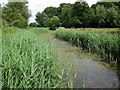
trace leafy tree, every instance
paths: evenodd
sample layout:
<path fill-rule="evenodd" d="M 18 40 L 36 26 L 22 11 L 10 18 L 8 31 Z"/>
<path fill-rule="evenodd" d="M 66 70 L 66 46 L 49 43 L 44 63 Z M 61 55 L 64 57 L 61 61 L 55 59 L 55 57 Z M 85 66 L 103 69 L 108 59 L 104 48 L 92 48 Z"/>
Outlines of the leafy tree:
<path fill-rule="evenodd" d="M 35 19 L 39 26 L 42 27 L 44 26 L 44 23 L 48 17 L 44 12 L 40 13 L 39 11 L 36 15 L 36 19 Z"/>
<path fill-rule="evenodd" d="M 110 27 L 120 27 L 120 15 L 116 9 L 112 7 L 112 8 L 107 9 L 107 18 L 106 16 L 107 20 L 107 26 Z"/>
<path fill-rule="evenodd" d="M 50 27 L 50 30 L 54 30 L 58 27 L 60 26 L 60 20 L 57 16 L 53 16 L 53 18 L 49 18 L 45 21 L 47 22 L 44 22 L 44 23 L 46 27 Z"/>
<path fill-rule="evenodd" d="M 31 27 L 37 27 L 37 24 L 34 22 L 33 22 L 28 25 Z"/>
<path fill-rule="evenodd" d="M 89 7 L 88 4 L 84 1 L 77 1 L 77 3 L 76 1 L 74 5 L 73 3 L 73 12 L 71 13 L 73 13 L 72 17 L 76 16 L 75 17 L 77 16 L 78 18 L 77 22 L 79 19 L 79 22 L 83 22 L 77 25 L 80 27 L 84 27 L 87 26 L 88 20 L 87 22 L 88 14 Z"/>
<path fill-rule="evenodd" d="M 25 2 L 10 2 L 8 3 L 3 7 L 2 12 L 2 18 L 8 22 L 9 26 L 12 25 L 17 25 L 14 23 L 18 23 L 20 21 L 21 24 L 22 22 L 22 26 L 20 27 L 25 27 L 27 24 L 25 23 L 27 23 L 29 18 L 31 15 L 29 10 L 28 9 L 27 3 Z M 19 27 L 21 26 L 17 26 Z M 26 25 L 23 25 L 24 24 Z"/>
<path fill-rule="evenodd" d="M 101 27 L 105 27 L 106 23 L 105 18 L 106 20 L 106 8 L 105 10 L 104 6 L 97 5 L 95 12 L 96 17 L 95 15 L 96 18 L 95 19 L 96 26 L 100 28 Z"/>
<path fill-rule="evenodd" d="M 48 7 L 46 8 L 45 8 L 43 12 L 50 18 L 52 18 L 54 16 L 58 16 L 58 9 L 55 7 Z"/>
<path fill-rule="evenodd" d="M 59 16 L 61 22 L 63 27 L 67 27 L 67 28 L 72 26 L 72 22 L 73 24 L 72 19 L 72 5 L 70 4 L 61 4 L 61 12 Z"/>

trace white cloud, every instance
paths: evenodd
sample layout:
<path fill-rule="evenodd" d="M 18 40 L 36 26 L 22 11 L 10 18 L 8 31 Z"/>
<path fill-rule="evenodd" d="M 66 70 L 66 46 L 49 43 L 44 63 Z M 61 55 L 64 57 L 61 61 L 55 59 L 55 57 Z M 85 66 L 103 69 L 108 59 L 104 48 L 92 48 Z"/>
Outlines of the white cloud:
<path fill-rule="evenodd" d="M 78 0 L 28 0 L 29 4 L 28 4 L 30 11 L 31 9 L 32 16 L 30 18 L 29 22 L 35 22 L 35 16 L 37 12 L 41 12 L 47 7 L 51 6 L 55 7 L 59 7 L 60 3 L 76 3 L 74 2 Z M 89 5 L 90 7 L 93 3 L 94 4 L 98 1 L 96 0 L 86 0 L 86 1 Z M 5 3 L 5 5 L 8 1 L 9 0 L 0 0 L 1 5 L 3 3 Z"/>

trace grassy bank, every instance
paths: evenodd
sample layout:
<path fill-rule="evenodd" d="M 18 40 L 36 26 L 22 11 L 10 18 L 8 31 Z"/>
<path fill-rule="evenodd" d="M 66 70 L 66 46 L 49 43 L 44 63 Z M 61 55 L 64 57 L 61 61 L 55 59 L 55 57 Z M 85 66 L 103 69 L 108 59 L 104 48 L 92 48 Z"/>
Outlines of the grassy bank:
<path fill-rule="evenodd" d="M 110 58 L 110 60 L 114 60 L 112 59 L 116 60 L 116 63 L 119 59 L 120 61 L 120 40 L 118 36 L 119 35 L 114 34 L 114 35 L 107 33 L 103 31 L 98 31 L 100 32 L 92 30 L 86 31 L 78 31 L 78 32 L 71 30 L 59 29 L 55 32 L 55 36 L 60 39 L 67 40 L 65 41 L 70 41 L 75 44 L 84 48 L 95 53 L 99 53 L 103 56 Z"/>
<path fill-rule="evenodd" d="M 3 32 L 2 41 L 2 78 L 3 88 L 44 88 L 59 87 L 62 76 L 60 74 L 59 76 L 58 63 L 58 59 L 55 51 L 53 47 L 54 46 L 50 44 L 39 40 L 36 35 L 35 33 L 42 33 L 47 31 L 49 31 L 43 28 L 39 29 L 32 28 L 34 29 L 28 30 L 24 30 L 12 28 L 8 30 L 1 31 Z M 12 32 L 11 30 L 12 29 Z"/>

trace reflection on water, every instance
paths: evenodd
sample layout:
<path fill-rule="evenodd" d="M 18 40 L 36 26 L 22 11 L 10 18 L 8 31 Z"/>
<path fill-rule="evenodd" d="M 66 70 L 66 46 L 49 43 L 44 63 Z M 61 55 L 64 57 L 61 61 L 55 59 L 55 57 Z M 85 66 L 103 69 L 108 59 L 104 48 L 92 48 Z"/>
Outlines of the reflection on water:
<path fill-rule="evenodd" d="M 80 87 L 80 89 L 83 85 L 83 79 L 84 81 L 85 88 L 115 88 L 113 87 L 118 88 L 119 86 L 119 80 L 117 74 L 113 71 L 108 69 L 101 64 L 100 64 L 97 62 L 93 60 L 88 59 L 84 59 L 82 60 L 78 59 L 74 61 L 74 64 L 78 67 L 76 71 L 77 71 L 76 74 L 75 82 L 74 83 L 74 87 L 76 88 Z"/>

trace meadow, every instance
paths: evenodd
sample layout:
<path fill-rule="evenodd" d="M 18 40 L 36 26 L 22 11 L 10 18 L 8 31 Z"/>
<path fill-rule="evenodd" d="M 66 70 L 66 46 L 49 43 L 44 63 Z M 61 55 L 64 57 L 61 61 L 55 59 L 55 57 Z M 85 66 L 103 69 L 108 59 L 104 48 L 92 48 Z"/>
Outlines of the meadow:
<path fill-rule="evenodd" d="M 45 28 L 33 28 L 29 30 L 14 28 L 4 28 L 2 31 L 2 85 L 3 83 L 2 87 L 5 88 L 49 88 L 57 87 L 60 85 L 62 77 L 63 76 L 59 74 L 58 63 L 57 64 L 58 60 L 55 50 L 55 49 L 52 44 L 51 44 L 38 39 L 37 35 L 39 33 L 44 33 L 49 31 Z"/>
<path fill-rule="evenodd" d="M 115 60 L 116 64 L 119 60 L 120 62 L 120 41 L 119 37 L 120 39 L 118 32 L 117 34 L 118 29 L 111 29 L 109 33 L 108 31 L 110 30 L 104 29 L 89 29 L 91 28 L 86 29 L 82 28 L 84 29 L 68 29 L 60 28 L 55 32 L 55 36 L 60 39 L 62 39 L 66 41 L 72 42 L 72 43 L 85 49 L 89 51 L 97 54 L 101 54 L 104 58 L 105 57 L 109 58 L 110 61 L 108 62 L 111 62 L 111 60 Z M 111 32 L 113 32 L 116 34 L 111 34 Z"/>

